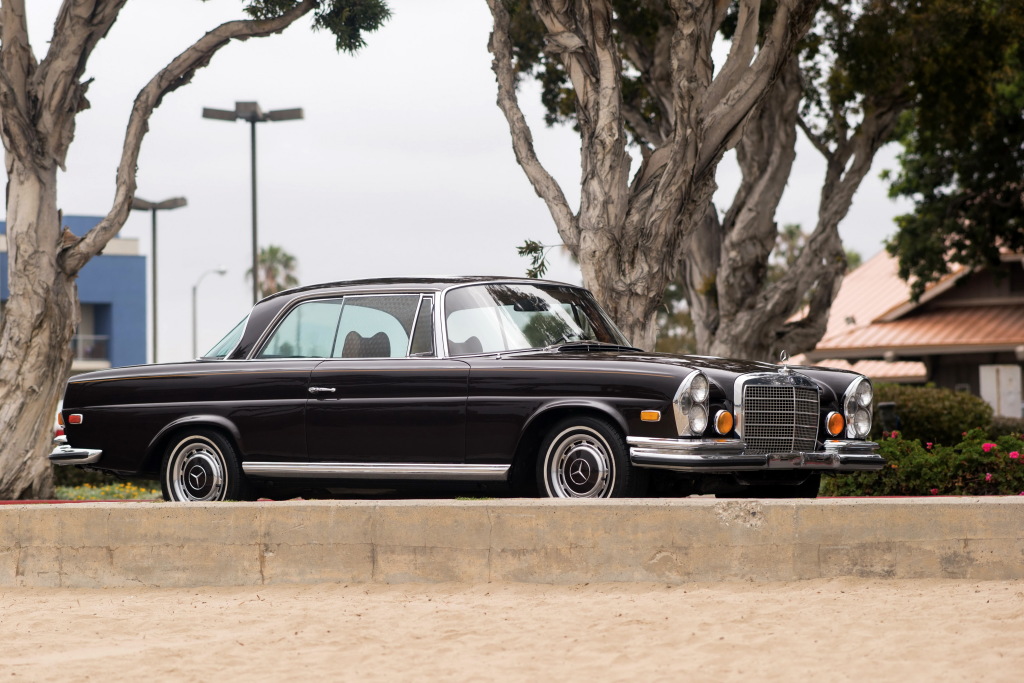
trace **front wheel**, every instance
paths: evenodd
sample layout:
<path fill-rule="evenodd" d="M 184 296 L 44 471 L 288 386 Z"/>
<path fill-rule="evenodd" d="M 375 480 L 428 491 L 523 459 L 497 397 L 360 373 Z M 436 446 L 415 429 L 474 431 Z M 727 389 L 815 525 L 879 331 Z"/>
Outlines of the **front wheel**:
<path fill-rule="evenodd" d="M 620 432 L 605 420 L 587 416 L 563 419 L 553 427 L 541 444 L 536 473 L 539 491 L 542 496 L 557 498 L 603 498 L 637 496 L 642 495 L 646 480 L 645 473 L 630 464 L 626 442 Z"/>
<path fill-rule="evenodd" d="M 161 468 L 161 486 L 164 499 L 168 501 L 208 501 L 241 500 L 248 498 L 248 487 L 239 460 L 231 443 L 221 434 L 212 430 L 194 430 L 176 435 L 171 441 L 163 457 Z"/>

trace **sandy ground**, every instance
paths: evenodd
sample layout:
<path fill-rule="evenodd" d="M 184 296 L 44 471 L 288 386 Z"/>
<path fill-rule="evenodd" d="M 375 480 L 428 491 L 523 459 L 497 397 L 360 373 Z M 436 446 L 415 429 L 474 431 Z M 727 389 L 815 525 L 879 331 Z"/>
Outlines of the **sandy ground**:
<path fill-rule="evenodd" d="M 860 680 L 1024 681 L 1024 582 L 894 581 L 844 579 L 770 584 L 741 583 L 671 586 L 644 584 L 602 584 L 559 586 L 510 584 L 460 585 L 334 585 L 183 589 L 0 589 L 0 681 L 52 681 L 193 680 L 197 681 L 356 680 L 422 680 L 719 681 Z"/>

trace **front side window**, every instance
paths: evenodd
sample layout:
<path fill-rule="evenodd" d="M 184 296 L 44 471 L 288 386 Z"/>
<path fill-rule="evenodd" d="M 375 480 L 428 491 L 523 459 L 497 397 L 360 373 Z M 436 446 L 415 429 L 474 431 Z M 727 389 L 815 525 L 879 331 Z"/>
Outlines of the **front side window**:
<path fill-rule="evenodd" d="M 339 318 L 342 308 L 342 299 L 307 302 L 294 308 L 277 328 L 257 357 L 261 359 L 286 358 L 325 358 L 330 356 L 335 343 Z"/>
<path fill-rule="evenodd" d="M 300 304 L 287 313 L 256 357 L 262 359 L 287 358 L 400 358 L 410 355 L 410 346 L 416 347 L 415 355 L 432 355 L 430 309 L 430 298 L 424 298 L 423 305 L 419 294 L 404 295 L 359 295 L 329 300 L 311 301 Z M 417 322 L 418 311 L 422 319 Z"/>
<path fill-rule="evenodd" d="M 586 341 L 623 345 L 628 343 L 585 290 L 555 285 L 493 284 L 456 288 L 445 296 L 445 312 L 449 355 L 497 352 L 545 347 L 565 342 Z"/>

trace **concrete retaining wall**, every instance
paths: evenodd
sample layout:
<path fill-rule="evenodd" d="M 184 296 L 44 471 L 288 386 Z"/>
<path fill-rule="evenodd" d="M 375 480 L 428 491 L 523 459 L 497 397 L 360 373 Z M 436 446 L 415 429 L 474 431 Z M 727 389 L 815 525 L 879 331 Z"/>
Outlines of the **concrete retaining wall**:
<path fill-rule="evenodd" d="M 341 501 L 203 504 L 152 504 L 0 505 L 0 586 L 54 586 L 77 587 L 245 585 L 329 582 L 517 582 L 562 583 L 641 581 L 672 583 L 729 580 L 780 581 L 833 577 L 1024 579 L 1024 499 L 1020 498 L 764 501 L 697 499 L 637 501 Z"/>

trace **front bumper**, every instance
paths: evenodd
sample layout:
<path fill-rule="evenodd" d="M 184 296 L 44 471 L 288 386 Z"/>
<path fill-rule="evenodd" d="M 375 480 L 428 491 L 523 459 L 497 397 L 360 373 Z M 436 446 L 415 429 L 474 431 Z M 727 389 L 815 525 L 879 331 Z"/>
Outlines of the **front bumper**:
<path fill-rule="evenodd" d="M 757 454 L 745 454 L 745 445 L 741 439 L 677 439 L 628 437 L 632 465 L 640 467 L 702 473 L 768 470 L 818 470 L 844 472 L 880 470 L 887 462 L 877 453 L 878 443 L 866 441 L 830 440 L 824 442 L 824 451 Z"/>
<path fill-rule="evenodd" d="M 54 439 L 55 448 L 49 456 L 50 462 L 56 465 L 86 465 L 96 463 L 102 455 L 102 450 L 92 449 L 77 449 L 72 447 L 67 444 L 65 436 L 61 436 Z"/>

